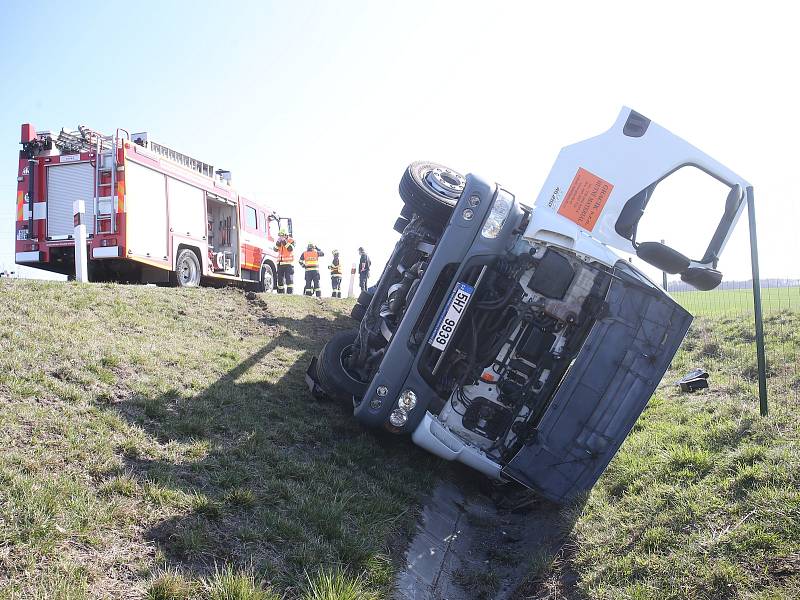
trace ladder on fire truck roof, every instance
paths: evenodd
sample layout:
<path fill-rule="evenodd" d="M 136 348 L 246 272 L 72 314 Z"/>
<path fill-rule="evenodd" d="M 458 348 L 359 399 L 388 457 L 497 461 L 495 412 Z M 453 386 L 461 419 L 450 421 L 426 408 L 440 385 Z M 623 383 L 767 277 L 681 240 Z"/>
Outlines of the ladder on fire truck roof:
<path fill-rule="evenodd" d="M 70 131 L 62 128 L 55 141 L 56 146 L 63 154 L 73 154 L 101 149 L 106 150 L 111 148 L 111 138 L 84 126 L 78 126 L 78 131 Z"/>
<path fill-rule="evenodd" d="M 119 137 L 106 136 L 85 126 L 79 126 L 77 131 L 61 130 L 55 142 L 56 147 L 63 153 L 68 154 L 91 151 L 110 150 L 117 145 Z M 186 168 L 213 179 L 215 174 L 214 166 L 174 150 L 161 144 L 144 139 L 144 141 L 136 140 L 134 142 L 161 156 Z"/>
<path fill-rule="evenodd" d="M 178 164 L 208 177 L 213 178 L 215 173 L 213 165 L 204 162 L 188 156 L 153 141 L 144 141 L 144 146 L 153 152 Z"/>

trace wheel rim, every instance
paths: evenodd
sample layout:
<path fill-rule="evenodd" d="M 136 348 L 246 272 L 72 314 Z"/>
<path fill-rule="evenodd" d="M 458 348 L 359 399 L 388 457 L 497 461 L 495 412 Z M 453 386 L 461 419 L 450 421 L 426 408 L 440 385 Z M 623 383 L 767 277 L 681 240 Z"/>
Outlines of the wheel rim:
<path fill-rule="evenodd" d="M 352 344 L 343 348 L 340 354 L 340 364 L 343 372 L 353 381 L 361 385 L 365 385 L 365 383 L 359 379 L 353 376 L 348 368 L 345 363 L 346 358 L 350 357 L 353 346 Z"/>
<path fill-rule="evenodd" d="M 452 199 L 458 199 L 463 191 L 466 183 L 465 178 L 460 174 L 446 167 L 436 167 L 424 173 L 422 180 L 436 193 Z"/>
<path fill-rule="evenodd" d="M 270 267 L 265 267 L 262 271 L 262 281 L 263 291 L 267 292 L 271 291 L 273 287 L 273 280 L 272 271 Z"/>
<path fill-rule="evenodd" d="M 181 262 L 179 272 L 179 276 L 180 280 L 183 285 L 187 285 L 195 281 L 196 272 L 196 268 L 194 263 L 188 258 L 184 258 Z"/>

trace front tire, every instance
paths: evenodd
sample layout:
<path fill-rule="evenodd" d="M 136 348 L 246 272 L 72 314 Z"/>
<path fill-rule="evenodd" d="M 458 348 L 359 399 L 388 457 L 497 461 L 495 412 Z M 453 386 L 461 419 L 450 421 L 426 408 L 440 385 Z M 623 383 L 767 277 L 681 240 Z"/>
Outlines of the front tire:
<path fill-rule="evenodd" d="M 441 164 L 425 161 L 417 161 L 409 165 L 402 177 L 399 186 L 399 193 L 406 205 L 405 214 L 401 215 L 407 219 L 408 208 L 431 226 L 442 227 L 446 225 L 460 196 L 466 185 L 466 178 L 459 173 Z"/>
<path fill-rule="evenodd" d="M 176 262 L 175 273 L 175 277 L 178 287 L 198 287 L 201 279 L 201 270 L 200 263 L 195 253 L 189 249 L 182 249 L 179 254 Z"/>

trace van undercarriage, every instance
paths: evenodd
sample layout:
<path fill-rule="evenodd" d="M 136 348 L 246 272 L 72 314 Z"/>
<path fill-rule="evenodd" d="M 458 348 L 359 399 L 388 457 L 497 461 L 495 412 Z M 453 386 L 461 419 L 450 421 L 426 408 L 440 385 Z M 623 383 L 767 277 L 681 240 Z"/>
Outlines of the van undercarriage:
<path fill-rule="evenodd" d="M 630 109 L 624 109 L 610 132 L 563 149 L 533 209 L 524 205 L 503 187 L 431 162 L 413 162 L 401 179 L 400 194 L 406 206 L 394 227 L 401 235 L 377 285 L 360 297 L 352 313 L 359 327 L 336 334 L 309 365 L 307 381 L 313 393 L 353 402 L 354 416 L 365 425 L 412 436 L 414 443 L 445 459 L 460 461 L 494 479 L 518 481 L 557 503 L 572 499 L 592 487 L 622 444 L 661 380 L 690 325 L 692 316 L 613 248 L 629 252 L 703 290 L 715 287 L 723 277 L 717 269 L 719 256 L 753 187 L 718 163 Z M 722 216 L 704 257 L 693 260 L 663 244 L 636 240 L 637 224 L 657 183 L 683 162 L 699 166 L 730 188 Z"/>

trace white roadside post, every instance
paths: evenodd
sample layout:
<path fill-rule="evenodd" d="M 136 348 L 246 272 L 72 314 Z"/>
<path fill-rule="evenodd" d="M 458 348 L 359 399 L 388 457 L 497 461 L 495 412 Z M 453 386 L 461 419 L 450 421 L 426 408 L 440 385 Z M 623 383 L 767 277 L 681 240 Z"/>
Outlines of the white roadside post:
<path fill-rule="evenodd" d="M 73 203 L 74 231 L 75 255 L 75 280 L 84 283 L 88 282 L 87 253 L 87 233 L 85 221 L 85 201 L 76 199 Z"/>
<path fill-rule="evenodd" d="M 354 283 L 356 271 L 356 267 L 354 263 L 351 267 L 350 279 L 348 288 L 348 292 L 347 297 L 351 299 L 354 295 Z"/>

